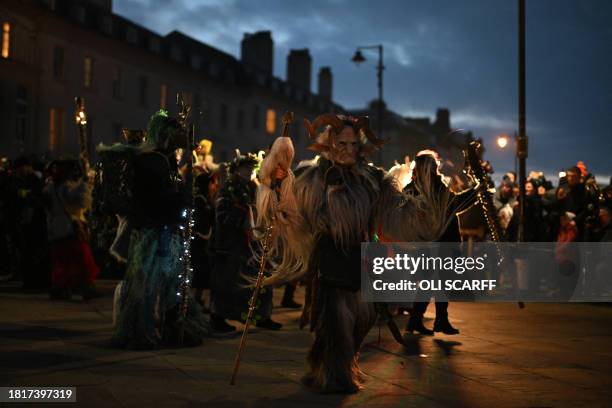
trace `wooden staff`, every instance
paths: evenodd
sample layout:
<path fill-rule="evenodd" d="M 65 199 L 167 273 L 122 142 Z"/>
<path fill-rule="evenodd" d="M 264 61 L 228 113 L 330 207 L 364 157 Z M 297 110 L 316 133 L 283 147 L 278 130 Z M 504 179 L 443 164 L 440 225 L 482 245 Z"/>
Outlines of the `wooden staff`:
<path fill-rule="evenodd" d="M 481 143 L 477 141 L 473 141 L 469 143 L 467 151 L 464 152 L 468 166 L 468 172 L 480 183 L 484 185 L 484 188 L 478 191 L 478 201 L 481 207 L 483 215 L 493 242 L 498 253 L 499 259 L 497 265 L 501 265 L 505 259 L 503 251 L 500 243 L 504 238 L 502 234 L 492 197 L 489 191 L 491 186 L 485 170 L 483 169 L 482 162 L 480 155 L 481 147 Z M 525 308 L 524 302 L 520 301 L 518 303 L 519 308 Z"/>
<path fill-rule="evenodd" d="M 85 101 L 83 97 L 77 96 L 75 99 L 75 116 L 74 116 L 78 134 L 80 151 L 79 160 L 83 174 L 82 176 L 84 180 L 88 180 L 89 158 L 88 149 L 87 126 L 87 115 L 85 107 Z"/>
<path fill-rule="evenodd" d="M 191 252 L 191 241 L 193 233 L 194 219 L 194 188 L 193 165 L 193 151 L 195 132 L 194 125 L 187 122 L 191 111 L 190 107 L 186 105 L 180 93 L 177 96 L 177 104 L 179 108 L 178 120 L 182 127 L 182 130 L 187 133 L 184 148 L 183 157 L 186 157 L 186 171 L 184 176 L 188 205 L 183 216 L 185 220 L 182 232 L 183 244 L 183 268 L 180 285 L 181 300 L 180 309 L 180 322 L 178 338 L 179 346 L 184 343 L 185 322 L 187 317 L 188 302 L 190 296 L 189 292 L 192 273 Z"/>
<path fill-rule="evenodd" d="M 262 252 L 257 279 L 253 293 L 249 303 L 249 308 L 237 355 L 236 356 L 232 375 L 230 385 L 235 385 L 235 383 L 238 372 L 242 354 L 245 347 L 249 328 L 256 308 L 257 301 L 265 276 L 264 274 L 268 255 L 270 248 L 269 248 L 273 231 L 273 221 L 266 229 L 262 247 Z M 282 119 L 282 137 L 289 137 L 289 129 L 290 125 L 293 121 L 293 112 L 286 112 Z M 273 184 L 270 188 L 275 188 Z"/>

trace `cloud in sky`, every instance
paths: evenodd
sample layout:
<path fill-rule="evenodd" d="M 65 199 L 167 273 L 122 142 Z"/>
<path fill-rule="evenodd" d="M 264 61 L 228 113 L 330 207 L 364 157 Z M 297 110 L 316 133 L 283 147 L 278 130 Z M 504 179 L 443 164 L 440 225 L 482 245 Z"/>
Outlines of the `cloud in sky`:
<path fill-rule="evenodd" d="M 443 0 L 421 1 L 313 0 L 306 2 L 271 0 L 123 0 L 113 2 L 116 12 L 162 34 L 177 29 L 238 57 L 243 33 L 271 29 L 275 43 L 275 75 L 285 78 L 287 54 L 291 48 L 310 48 L 313 59 L 313 76 L 321 66 L 331 65 L 334 75 L 334 99 L 347 108 L 361 107 L 377 96 L 376 79 L 376 53 L 366 53 L 367 62 L 357 67 L 349 61 L 357 46 L 383 43 L 385 50 L 385 99 L 391 109 L 402 114 L 419 111 L 419 116 L 434 116 L 437 107 L 449 107 L 453 126 L 472 129 L 489 144 L 499 132 L 511 133 L 518 127 L 517 54 L 517 2 L 506 0 Z M 612 1 L 539 0 L 527 3 L 527 124 L 530 137 L 529 167 L 551 169 L 564 168 L 580 159 L 585 160 L 596 172 L 612 174 L 612 126 L 612 23 Z M 501 157 L 501 166 L 512 167 L 512 160 Z"/>

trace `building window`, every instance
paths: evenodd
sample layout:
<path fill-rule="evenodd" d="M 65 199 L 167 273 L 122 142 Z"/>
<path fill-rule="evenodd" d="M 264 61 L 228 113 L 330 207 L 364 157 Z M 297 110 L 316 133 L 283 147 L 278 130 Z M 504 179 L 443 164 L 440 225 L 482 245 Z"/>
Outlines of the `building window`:
<path fill-rule="evenodd" d="M 231 84 L 235 82 L 235 79 L 233 71 L 230 69 L 228 69 L 224 71 L 224 80 L 229 83 Z"/>
<path fill-rule="evenodd" d="M 149 50 L 155 53 L 159 53 L 160 51 L 160 42 L 158 38 L 156 37 L 151 37 L 149 43 Z"/>
<path fill-rule="evenodd" d="M 17 137 L 20 141 L 25 142 L 26 138 L 27 126 L 27 118 L 28 108 L 27 89 L 23 85 L 19 85 L 17 92 L 17 98 L 16 102 L 17 108 L 17 124 L 16 122 Z"/>
<path fill-rule="evenodd" d="M 145 107 L 147 106 L 148 94 L 148 77 L 143 75 L 142 74 L 139 78 L 139 103 L 141 107 Z"/>
<path fill-rule="evenodd" d="M 50 108 L 49 127 L 49 149 L 51 152 L 55 152 L 59 151 L 60 147 L 60 143 L 62 138 L 63 128 L 62 118 L 63 116 L 63 112 L 61 108 Z"/>
<path fill-rule="evenodd" d="M 257 105 L 255 105 L 253 109 L 252 124 L 252 128 L 255 130 L 259 129 L 260 123 L 259 125 L 260 117 L 260 107 Z"/>
<path fill-rule="evenodd" d="M 269 109 L 267 110 L 266 119 L 266 129 L 267 133 L 272 134 L 276 133 L 276 113 L 274 109 Z"/>
<path fill-rule="evenodd" d="M 108 35 L 111 35 L 113 30 L 113 22 L 111 17 L 109 16 L 103 16 L 101 20 L 102 31 Z"/>
<path fill-rule="evenodd" d="M 242 109 L 238 109 L 237 112 L 237 125 L 236 127 L 238 131 L 243 131 L 244 127 L 244 110 Z"/>
<path fill-rule="evenodd" d="M 162 109 L 166 109 L 167 103 L 167 86 L 166 84 L 162 84 L 160 90 L 160 108 Z"/>
<path fill-rule="evenodd" d="M 197 70 L 201 69 L 202 65 L 202 58 L 198 55 L 192 55 L 191 58 L 191 64 L 193 69 Z"/>
<path fill-rule="evenodd" d="M 54 78 L 59 79 L 63 78 L 64 69 L 64 49 L 60 47 L 56 46 L 53 51 L 53 74 Z"/>
<path fill-rule="evenodd" d="M 174 61 L 180 62 L 182 59 L 182 53 L 181 49 L 177 46 L 176 45 L 172 45 L 170 49 L 170 55 L 171 59 L 176 60 Z"/>
<path fill-rule="evenodd" d="M 92 57 L 86 56 L 84 60 L 84 87 L 86 88 L 90 88 L 92 87 L 93 75 L 93 69 L 94 61 Z"/>
<path fill-rule="evenodd" d="M 208 71 L 211 76 L 215 77 L 219 75 L 219 71 L 220 69 L 218 65 L 216 63 L 212 62 L 213 63 L 210 63 Z"/>
<path fill-rule="evenodd" d="M 220 126 L 223 130 L 227 129 L 228 108 L 226 104 L 221 104 L 220 119 Z"/>
<path fill-rule="evenodd" d="M 127 37 L 127 41 L 132 44 L 137 44 L 138 40 L 138 34 L 135 28 L 131 27 L 129 28 L 128 28 L 126 36 Z"/>
<path fill-rule="evenodd" d="M 10 23 L 6 22 L 4 22 L 2 26 L 2 45 L 1 54 L 2 58 L 9 58 L 10 52 L 10 35 L 11 27 Z"/>
<path fill-rule="evenodd" d="M 123 72 L 122 74 L 122 69 L 119 67 L 115 67 L 113 74 L 112 89 L 112 94 L 114 98 L 120 100 L 123 98 L 122 80 Z"/>

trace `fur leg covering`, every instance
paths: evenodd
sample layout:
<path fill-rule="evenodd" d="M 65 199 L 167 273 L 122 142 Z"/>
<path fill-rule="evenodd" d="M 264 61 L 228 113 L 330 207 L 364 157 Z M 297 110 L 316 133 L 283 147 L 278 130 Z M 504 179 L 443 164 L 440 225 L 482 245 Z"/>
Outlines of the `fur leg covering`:
<path fill-rule="evenodd" d="M 318 317 L 315 327 L 315 338 L 308 355 L 308 361 L 310 368 L 310 372 L 305 379 L 305 383 L 324 392 L 340 392 L 353 393 L 358 391 L 361 387 L 361 374 L 358 364 L 358 354 L 361 343 L 375 322 L 376 314 L 373 304 L 365 303 L 361 301 L 360 293 L 334 288 L 320 288 L 316 307 L 319 309 L 317 313 Z"/>

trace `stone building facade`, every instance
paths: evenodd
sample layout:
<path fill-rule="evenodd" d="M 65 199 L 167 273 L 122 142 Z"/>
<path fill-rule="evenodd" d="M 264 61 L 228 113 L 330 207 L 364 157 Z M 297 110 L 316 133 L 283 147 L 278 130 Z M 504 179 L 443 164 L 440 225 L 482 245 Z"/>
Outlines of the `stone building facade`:
<path fill-rule="evenodd" d="M 98 143 L 112 143 L 120 139 L 121 128 L 144 128 L 153 112 L 162 107 L 176 114 L 176 96 L 179 92 L 192 107 L 197 138 L 208 138 L 214 142 L 213 151 L 218 160 L 232 159 L 236 146 L 244 152 L 260 149 L 270 144 L 280 130 L 280 118 L 286 110 L 295 112 L 296 122 L 292 133 L 300 159 L 311 155 L 304 149 L 308 144 L 303 125 L 303 117 L 311 118 L 323 112 L 343 110 L 331 100 L 332 88 L 330 67 L 323 67 L 318 90 L 321 96 L 310 91 L 310 82 L 304 82 L 304 71 L 311 73 L 310 66 L 295 71 L 298 78 L 279 79 L 272 71 L 273 45 L 270 31 L 245 34 L 239 59 L 177 31 L 162 36 L 112 12 L 112 2 L 108 0 L 26 0 L 18 2 L 2 0 L 0 4 L 0 21 L 3 31 L 0 65 L 0 155 L 12 157 L 22 154 L 34 154 L 52 157 L 78 154 L 78 141 L 74 121 L 74 97 L 78 95 L 85 98 L 89 116 L 90 154 Z"/>

